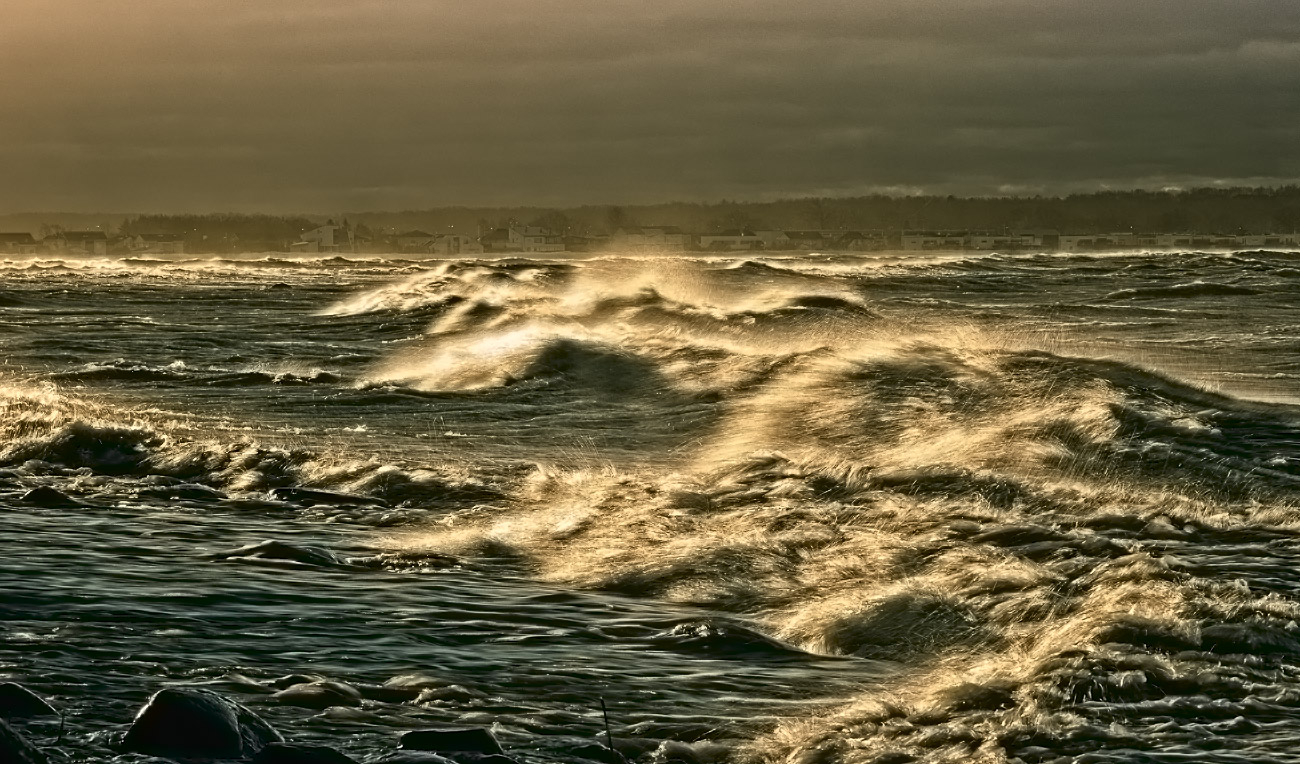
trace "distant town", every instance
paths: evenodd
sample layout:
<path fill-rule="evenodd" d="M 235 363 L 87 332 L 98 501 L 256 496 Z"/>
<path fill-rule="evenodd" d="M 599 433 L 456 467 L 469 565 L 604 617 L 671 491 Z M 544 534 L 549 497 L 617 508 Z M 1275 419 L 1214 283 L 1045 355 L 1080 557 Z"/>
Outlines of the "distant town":
<path fill-rule="evenodd" d="M 0 215 L 0 255 L 78 254 L 114 256 L 249 253 L 304 253 L 450 255 L 529 253 L 821 251 L 1022 251 L 1077 252 L 1114 250 L 1300 248 L 1300 186 L 1151 191 L 1108 191 L 1057 197 L 870 196 L 783 199 L 761 202 L 680 202 L 631 206 L 594 205 L 566 208 L 486 208 L 448 207 L 396 212 L 361 212 L 332 215 L 7 213 Z"/>
<path fill-rule="evenodd" d="M 572 252 L 581 253 L 670 251 L 727 252 L 794 251 L 857 252 L 892 250 L 915 251 L 1009 251 L 1084 252 L 1090 251 L 1285 248 L 1300 248 L 1300 233 L 1234 234 L 1153 233 L 1067 234 L 1052 230 L 1007 231 L 883 231 L 731 229 L 717 232 L 691 233 L 674 226 L 622 226 L 605 235 L 569 235 L 541 226 L 509 224 L 474 234 L 412 230 L 386 233 L 331 220 L 304 231 L 292 241 L 248 240 L 229 234 L 215 240 L 178 233 L 125 233 L 100 230 L 52 231 L 38 237 L 29 232 L 0 232 L 0 254 L 31 255 L 172 255 L 193 253 L 276 252 L 302 253 L 450 255 Z"/>

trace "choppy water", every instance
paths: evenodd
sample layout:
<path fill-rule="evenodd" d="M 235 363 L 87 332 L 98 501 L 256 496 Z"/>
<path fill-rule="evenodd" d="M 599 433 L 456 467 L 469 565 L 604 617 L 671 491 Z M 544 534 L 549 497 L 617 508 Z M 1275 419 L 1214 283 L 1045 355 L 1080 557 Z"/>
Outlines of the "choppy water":
<path fill-rule="evenodd" d="M 584 762 L 601 730 L 600 699 L 608 701 L 616 737 L 638 761 L 1300 762 L 1300 338 L 1300 253 L 1231 254 L 1019 255 L 414 261 L 394 259 L 0 261 L 0 677 L 25 683 L 68 712 L 68 733 L 53 749 L 76 761 L 120 760 L 111 743 L 145 698 L 164 684 L 206 684 L 248 704 L 290 736 L 368 757 L 391 749 L 400 731 L 446 720 L 491 727 L 520 762 Z M 362 706 L 311 711 L 270 697 L 294 673 L 362 686 Z M 42 485 L 64 491 L 77 505 L 48 509 L 21 498 Z M 408 674 L 424 674 L 417 700 L 370 688 Z"/>

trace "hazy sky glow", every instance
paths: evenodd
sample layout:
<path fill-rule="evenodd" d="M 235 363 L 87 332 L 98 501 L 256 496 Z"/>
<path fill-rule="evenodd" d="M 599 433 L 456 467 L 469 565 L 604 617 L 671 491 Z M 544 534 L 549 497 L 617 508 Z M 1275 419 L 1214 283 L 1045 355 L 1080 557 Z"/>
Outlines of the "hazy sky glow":
<path fill-rule="evenodd" d="M 1114 186 L 1287 181 L 1300 178 L 1300 1 L 1282 0 L 473 0 L 3 0 L 0 35 L 0 210 L 303 210 L 410 208 L 450 204 L 572 204 L 925 190 L 944 193 L 1056 192 Z"/>

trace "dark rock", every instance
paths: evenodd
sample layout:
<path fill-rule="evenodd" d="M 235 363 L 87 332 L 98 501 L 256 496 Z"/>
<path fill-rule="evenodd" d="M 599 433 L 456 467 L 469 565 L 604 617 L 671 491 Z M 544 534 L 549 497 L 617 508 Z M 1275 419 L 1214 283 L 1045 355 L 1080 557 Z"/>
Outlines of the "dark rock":
<path fill-rule="evenodd" d="M 259 752 L 252 760 L 252 764 L 358 764 L 354 759 L 332 748 L 322 746 L 282 743 L 270 743 Z"/>
<path fill-rule="evenodd" d="M 48 760 L 45 755 L 33 746 L 4 720 L 0 720 L 0 764 L 46 764 Z"/>
<path fill-rule="evenodd" d="M 273 699 L 285 704 L 314 709 L 323 709 L 336 706 L 361 706 L 363 697 L 356 688 L 343 683 L 327 681 L 319 681 L 293 685 L 274 694 Z"/>
<path fill-rule="evenodd" d="M 291 544 L 284 542 L 269 540 L 209 556 L 213 560 L 232 560 L 236 561 L 303 565 L 318 567 L 352 567 L 349 562 L 329 551 L 319 547 Z"/>
<path fill-rule="evenodd" d="M 303 505 L 364 506 L 388 506 L 387 502 L 372 497 L 321 490 L 302 488 L 273 488 L 269 495 L 273 500 Z"/>
<path fill-rule="evenodd" d="M 264 287 L 268 291 L 292 291 L 293 287 L 289 284 L 284 282 L 277 282 Z"/>
<path fill-rule="evenodd" d="M 247 708 L 216 693 L 207 690 L 191 688 L 166 688 L 154 694 L 137 715 L 122 741 L 122 750 L 165 757 L 209 759 L 238 759 L 251 757 L 272 742 L 283 742 L 283 738 L 268 724 Z"/>
<path fill-rule="evenodd" d="M 0 683 L 0 717 L 7 719 L 39 717 L 44 716 L 59 716 L 58 711 L 42 698 L 21 685 L 9 682 Z"/>
<path fill-rule="evenodd" d="M 503 755 L 504 751 L 488 729 L 474 727 L 443 727 L 412 731 L 401 736 L 400 743 L 401 748 L 422 751 L 430 751 L 442 754 L 460 752 Z"/>
<path fill-rule="evenodd" d="M 21 498 L 22 502 L 36 506 L 48 508 L 71 508 L 84 506 L 82 503 L 53 488 L 42 486 L 27 491 Z"/>

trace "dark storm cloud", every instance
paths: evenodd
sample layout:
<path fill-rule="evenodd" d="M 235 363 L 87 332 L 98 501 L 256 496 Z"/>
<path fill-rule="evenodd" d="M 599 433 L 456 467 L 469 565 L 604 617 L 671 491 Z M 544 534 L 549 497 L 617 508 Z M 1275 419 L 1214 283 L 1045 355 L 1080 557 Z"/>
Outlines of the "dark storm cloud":
<path fill-rule="evenodd" d="M 326 209 L 473 203 L 624 201 L 899 190 L 976 193 L 1300 178 L 1300 4 L 1290 0 L 1044 0 L 672 1 L 667 2 L 356 0 L 9 0 L 0 30 L 0 209 Z"/>

